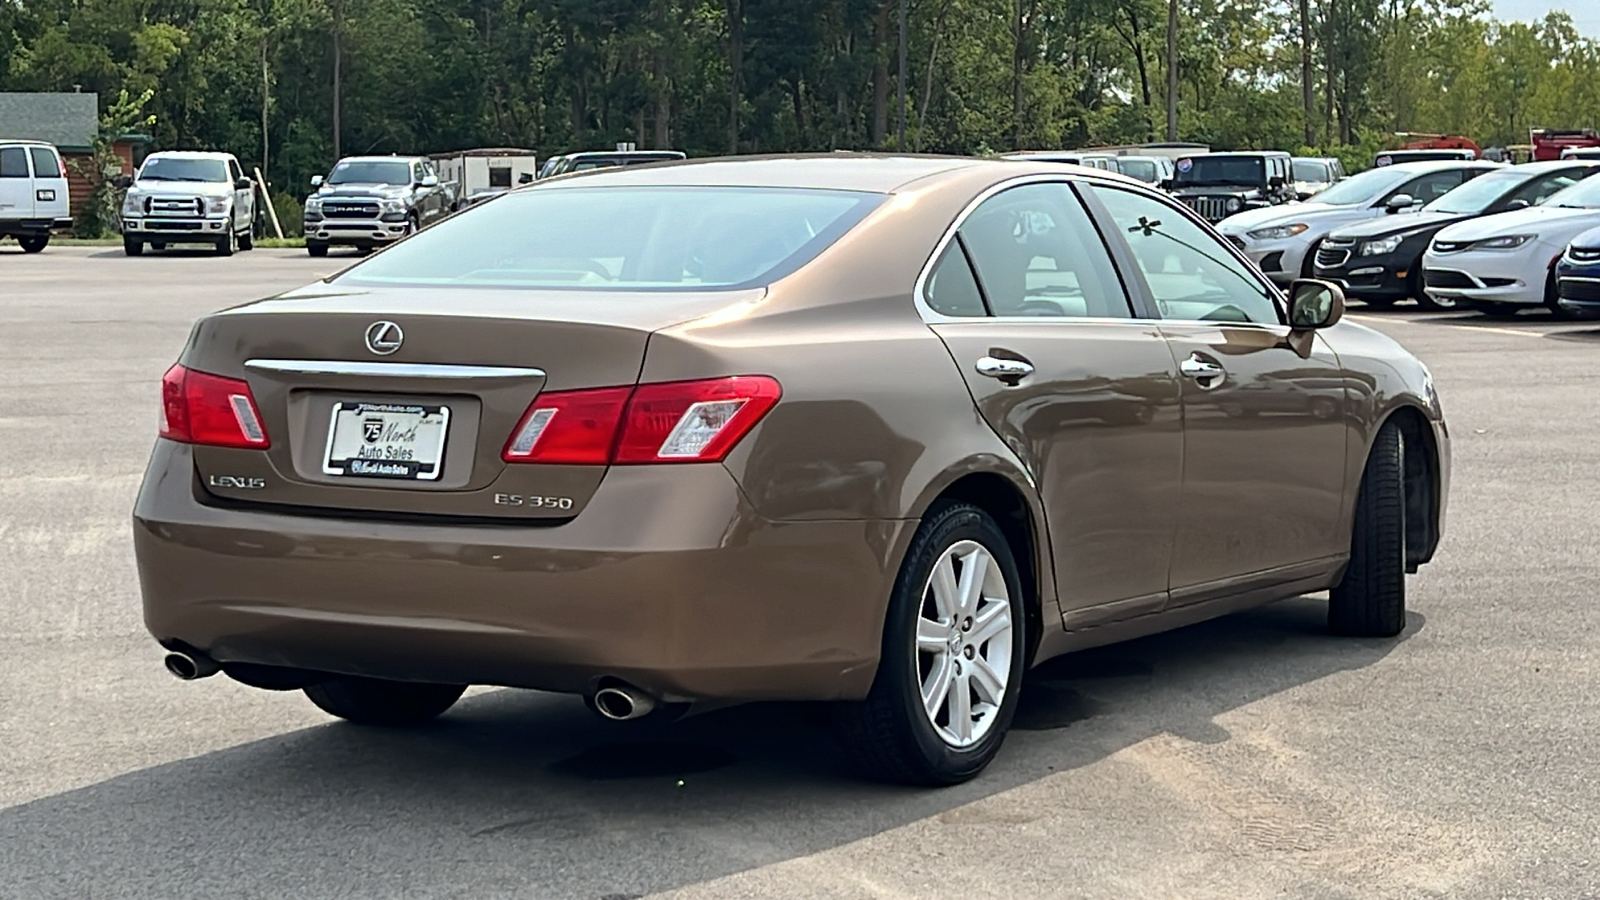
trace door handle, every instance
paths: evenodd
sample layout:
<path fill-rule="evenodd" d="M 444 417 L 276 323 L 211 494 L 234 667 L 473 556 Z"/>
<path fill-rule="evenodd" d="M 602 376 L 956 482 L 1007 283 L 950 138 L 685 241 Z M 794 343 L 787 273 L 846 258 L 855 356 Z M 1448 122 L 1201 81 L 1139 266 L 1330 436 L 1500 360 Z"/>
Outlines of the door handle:
<path fill-rule="evenodd" d="M 1198 353 L 1194 353 L 1180 363 L 1180 372 L 1185 376 L 1195 380 L 1199 387 L 1206 390 L 1211 390 L 1222 384 L 1226 377 L 1226 370 L 1219 364 L 1202 356 Z"/>
<path fill-rule="evenodd" d="M 983 356 L 975 362 L 975 370 L 981 375 L 998 379 L 1013 386 L 1022 379 L 1034 373 L 1034 366 L 1023 360 Z"/>

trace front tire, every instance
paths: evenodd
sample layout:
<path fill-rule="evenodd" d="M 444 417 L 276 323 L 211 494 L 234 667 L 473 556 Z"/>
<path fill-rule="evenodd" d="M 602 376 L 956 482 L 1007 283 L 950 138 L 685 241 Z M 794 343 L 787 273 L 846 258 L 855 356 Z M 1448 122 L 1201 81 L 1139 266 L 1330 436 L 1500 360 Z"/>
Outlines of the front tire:
<path fill-rule="evenodd" d="M 144 242 L 130 237 L 124 237 L 124 251 L 126 256 L 135 257 L 142 255 L 144 248 Z"/>
<path fill-rule="evenodd" d="M 329 250 L 329 244 L 307 241 L 305 246 L 309 256 L 314 257 L 327 257 Z"/>
<path fill-rule="evenodd" d="M 1363 473 L 1357 499 L 1350 560 L 1342 580 L 1331 590 L 1328 617 L 1330 631 L 1341 635 L 1365 637 L 1393 637 L 1405 628 L 1405 566 L 1406 508 L 1404 489 L 1404 444 L 1399 427 L 1391 421 L 1382 426 L 1376 438 Z"/>
<path fill-rule="evenodd" d="M 1027 645 L 1022 583 L 1005 537 L 988 513 L 966 503 L 937 505 L 922 522 L 903 563 L 890 600 L 877 676 L 865 701 L 842 705 L 840 716 L 844 739 L 865 770 L 874 776 L 896 782 L 933 786 L 961 783 L 978 775 L 997 754 L 1015 712 L 1025 666 Z"/>
<path fill-rule="evenodd" d="M 388 726 L 414 725 L 433 719 L 449 709 L 465 691 L 465 685 L 446 685 L 390 681 L 350 676 L 342 676 L 304 688 L 304 693 L 314 704 L 327 713 L 357 724 Z"/>
<path fill-rule="evenodd" d="M 45 233 L 44 235 L 33 235 L 21 236 L 17 239 L 22 249 L 25 253 L 32 254 L 38 253 L 44 250 L 48 244 L 51 236 Z"/>
<path fill-rule="evenodd" d="M 237 242 L 237 234 L 232 230 L 231 219 L 225 235 L 216 242 L 215 256 L 228 257 L 233 255 L 235 251 Z"/>
<path fill-rule="evenodd" d="M 238 248 L 242 251 L 249 251 L 254 249 L 254 240 L 252 231 L 247 230 L 239 235 L 238 240 Z"/>

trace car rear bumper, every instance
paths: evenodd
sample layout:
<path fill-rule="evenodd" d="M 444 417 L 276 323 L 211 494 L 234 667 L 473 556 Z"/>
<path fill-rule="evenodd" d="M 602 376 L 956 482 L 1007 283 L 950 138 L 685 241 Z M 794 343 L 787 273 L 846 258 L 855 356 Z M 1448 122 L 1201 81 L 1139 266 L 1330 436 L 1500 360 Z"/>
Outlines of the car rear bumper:
<path fill-rule="evenodd" d="M 69 218 L 27 218 L 25 219 L 0 219 L 0 237 L 26 237 L 47 235 L 56 230 L 71 229 L 73 220 Z"/>
<path fill-rule="evenodd" d="M 581 515 L 561 526 L 507 525 L 425 520 L 381 521 L 218 505 L 198 483 L 189 446 L 159 440 L 134 511 L 135 547 L 148 629 L 163 645 L 201 650 L 216 659 L 403 680 L 503 685 L 585 693 L 608 675 L 675 699 L 831 699 L 864 697 L 876 670 L 884 611 L 896 572 L 891 559 L 909 522 L 872 520 L 778 523 L 759 518 L 721 465 L 613 468 Z"/>

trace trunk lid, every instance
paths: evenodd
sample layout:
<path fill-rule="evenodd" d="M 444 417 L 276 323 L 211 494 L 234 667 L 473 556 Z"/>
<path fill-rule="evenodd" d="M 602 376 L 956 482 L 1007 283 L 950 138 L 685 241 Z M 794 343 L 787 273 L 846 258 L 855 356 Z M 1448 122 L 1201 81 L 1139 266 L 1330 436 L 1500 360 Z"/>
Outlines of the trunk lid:
<path fill-rule="evenodd" d="M 760 290 L 705 293 L 400 289 L 347 291 L 319 285 L 206 317 L 197 326 L 182 361 L 188 368 L 248 382 L 271 445 L 265 450 L 196 446 L 194 455 L 202 488 L 223 500 L 368 513 L 563 520 L 578 514 L 598 487 L 605 465 L 505 464 L 500 453 L 530 404 L 542 392 L 636 385 L 650 333 L 760 297 Z"/>

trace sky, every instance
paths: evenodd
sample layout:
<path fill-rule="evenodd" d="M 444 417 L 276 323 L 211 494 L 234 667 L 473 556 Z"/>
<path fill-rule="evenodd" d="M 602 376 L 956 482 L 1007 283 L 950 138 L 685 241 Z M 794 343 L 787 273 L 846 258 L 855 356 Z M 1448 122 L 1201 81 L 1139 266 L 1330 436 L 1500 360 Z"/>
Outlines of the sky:
<path fill-rule="evenodd" d="M 1564 10 L 1571 16 L 1578 31 L 1588 37 L 1600 39 L 1600 0 L 1492 0 L 1493 14 L 1500 20 L 1532 21 L 1542 19 L 1546 13 L 1552 10 Z"/>

